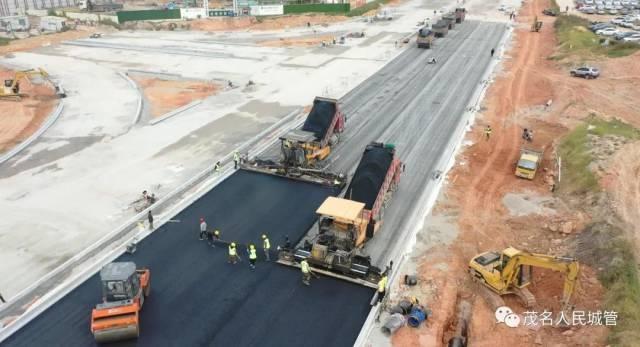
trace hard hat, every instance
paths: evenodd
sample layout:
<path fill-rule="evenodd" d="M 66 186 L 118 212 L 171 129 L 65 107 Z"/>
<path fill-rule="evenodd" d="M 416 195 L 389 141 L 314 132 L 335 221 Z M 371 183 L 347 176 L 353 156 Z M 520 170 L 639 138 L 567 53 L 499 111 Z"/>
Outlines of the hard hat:
<path fill-rule="evenodd" d="M 264 233 L 262 236 L 263 239 L 266 239 L 267 237 Z"/>
<path fill-rule="evenodd" d="M 229 245 L 232 247 L 235 247 L 236 246 L 235 242 L 233 242 Z"/>
<path fill-rule="evenodd" d="M 219 233 L 219 230 L 215 230 L 214 233 L 214 234 L 219 235 L 220 231 Z"/>
<path fill-rule="evenodd" d="M 254 249 L 255 247 L 252 243 L 250 246 L 251 249 Z"/>

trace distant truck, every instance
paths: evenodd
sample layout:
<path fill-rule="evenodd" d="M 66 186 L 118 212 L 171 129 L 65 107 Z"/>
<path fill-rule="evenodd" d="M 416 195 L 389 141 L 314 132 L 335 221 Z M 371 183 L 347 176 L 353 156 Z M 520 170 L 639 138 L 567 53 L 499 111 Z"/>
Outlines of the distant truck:
<path fill-rule="evenodd" d="M 465 20 L 466 14 L 466 9 L 464 8 L 457 8 L 456 7 L 455 12 L 456 23 L 460 24 L 461 23 Z"/>
<path fill-rule="evenodd" d="M 422 28 L 418 31 L 418 32 L 416 40 L 417 46 L 419 48 L 431 48 L 434 38 L 434 32 L 427 27 L 426 26 Z"/>
<path fill-rule="evenodd" d="M 449 28 L 449 24 L 447 21 L 443 20 L 439 20 L 438 22 L 432 25 L 432 31 L 434 32 L 434 36 L 437 37 L 445 37 L 448 32 Z"/>
<path fill-rule="evenodd" d="M 451 12 L 446 14 L 445 13 L 442 17 L 442 20 L 446 21 L 448 25 L 448 29 L 451 30 L 454 28 L 456 22 L 456 18 L 455 13 Z"/>
<path fill-rule="evenodd" d="M 89 12 L 111 12 L 123 9 L 123 4 L 115 3 L 109 0 L 79 0 L 79 9 Z"/>
<path fill-rule="evenodd" d="M 532 180 L 534 179 L 537 169 L 542 159 L 543 155 L 543 151 L 522 148 L 520 152 L 520 157 L 517 163 L 515 172 L 515 176 L 527 179 Z"/>

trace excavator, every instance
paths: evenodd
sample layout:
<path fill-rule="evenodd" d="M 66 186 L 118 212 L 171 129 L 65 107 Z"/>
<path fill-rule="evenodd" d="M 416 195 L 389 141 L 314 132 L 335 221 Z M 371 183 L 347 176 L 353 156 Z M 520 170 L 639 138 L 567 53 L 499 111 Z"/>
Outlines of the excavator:
<path fill-rule="evenodd" d="M 4 86 L 0 90 L 0 99 L 6 99 L 18 101 L 25 95 L 20 93 L 20 81 L 26 78 L 28 80 L 32 77 L 38 76 L 48 82 L 54 87 L 56 94 L 59 98 L 65 98 L 66 94 L 62 86 L 52 80 L 47 72 L 42 68 L 18 71 L 17 71 L 12 79 L 8 79 L 4 80 Z"/>
<path fill-rule="evenodd" d="M 537 302 L 534 296 L 526 287 L 531 283 L 532 267 L 544 268 L 565 273 L 565 278 L 563 295 L 561 303 L 563 311 L 570 309 L 570 300 L 577 284 L 579 271 L 579 263 L 572 257 L 562 257 L 532 253 L 509 247 L 501 252 L 494 251 L 482 253 L 474 257 L 469 264 L 469 270 L 473 279 L 483 285 L 482 287 L 488 290 L 483 293 L 488 302 L 494 309 L 505 305 L 501 295 L 514 294 L 519 297 L 527 308 L 533 307 Z"/>
<path fill-rule="evenodd" d="M 114 262 L 104 266 L 100 272 L 103 296 L 103 302 L 99 304 L 92 310 L 91 321 L 91 330 L 97 343 L 112 342 L 139 337 L 139 312 L 150 292 L 150 269 L 137 269 L 134 262 Z"/>

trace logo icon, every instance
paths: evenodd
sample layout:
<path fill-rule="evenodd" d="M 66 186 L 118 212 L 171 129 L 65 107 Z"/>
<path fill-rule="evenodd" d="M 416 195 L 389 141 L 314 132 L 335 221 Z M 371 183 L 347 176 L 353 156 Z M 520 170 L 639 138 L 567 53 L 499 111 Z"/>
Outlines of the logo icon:
<path fill-rule="evenodd" d="M 520 316 L 515 313 L 507 306 L 500 306 L 495 312 L 496 323 L 505 323 L 509 327 L 514 328 L 519 326 L 521 321 Z"/>

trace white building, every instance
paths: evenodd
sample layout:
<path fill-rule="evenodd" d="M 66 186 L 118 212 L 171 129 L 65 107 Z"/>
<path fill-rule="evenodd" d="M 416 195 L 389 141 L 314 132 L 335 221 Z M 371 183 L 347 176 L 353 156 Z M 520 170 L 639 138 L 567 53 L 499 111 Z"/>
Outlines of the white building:
<path fill-rule="evenodd" d="M 57 8 L 69 8 L 77 6 L 78 0 L 0 0 L 0 16 L 4 16 L 25 15 L 27 10 L 43 10 Z"/>
<path fill-rule="evenodd" d="M 46 31 L 58 31 L 62 30 L 62 28 L 66 26 L 66 19 L 67 18 L 50 16 L 40 17 L 40 29 Z"/>
<path fill-rule="evenodd" d="M 27 16 L 10 16 L 6 17 L 0 17 L 0 31 L 10 32 L 13 31 L 27 31 L 30 29 L 30 25 L 29 20 Z"/>

